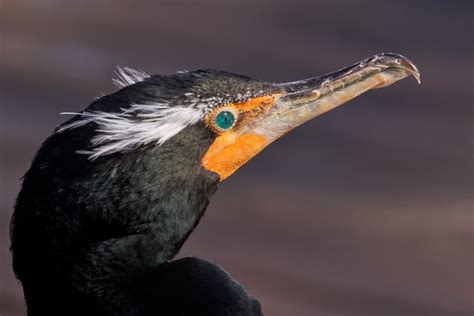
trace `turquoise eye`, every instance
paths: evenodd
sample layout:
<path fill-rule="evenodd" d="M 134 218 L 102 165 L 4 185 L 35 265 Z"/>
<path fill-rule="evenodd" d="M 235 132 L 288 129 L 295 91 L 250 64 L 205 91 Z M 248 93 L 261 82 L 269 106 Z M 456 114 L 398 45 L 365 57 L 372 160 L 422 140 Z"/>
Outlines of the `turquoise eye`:
<path fill-rule="evenodd" d="M 215 118 L 215 123 L 217 127 L 223 130 L 227 130 L 234 126 L 235 119 L 234 115 L 232 112 L 228 111 L 222 111 L 216 115 Z"/>

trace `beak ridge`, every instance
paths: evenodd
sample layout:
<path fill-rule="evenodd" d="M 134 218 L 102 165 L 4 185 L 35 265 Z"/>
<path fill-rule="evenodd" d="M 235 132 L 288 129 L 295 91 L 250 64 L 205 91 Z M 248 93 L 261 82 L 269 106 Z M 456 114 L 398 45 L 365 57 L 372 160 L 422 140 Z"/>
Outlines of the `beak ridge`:
<path fill-rule="evenodd" d="M 401 55 L 392 53 L 380 53 L 352 65 L 328 74 L 298 81 L 286 83 L 276 84 L 284 91 L 280 101 L 280 107 L 288 108 L 289 104 L 293 108 L 308 104 L 317 100 L 325 99 L 333 105 L 331 108 L 338 106 L 367 91 L 372 89 L 386 87 L 408 76 L 413 75 L 419 84 L 421 76 L 419 71 L 415 64 L 407 58 Z"/>
<path fill-rule="evenodd" d="M 337 107 L 358 96 L 372 89 L 386 87 L 411 75 L 420 83 L 420 73 L 415 64 L 407 58 L 401 55 L 392 53 L 380 53 L 347 67 L 325 75 L 293 82 L 276 84 L 282 94 L 268 114 L 254 126 L 249 127 L 264 131 L 270 143 L 296 127 L 311 119 Z"/>
<path fill-rule="evenodd" d="M 331 73 L 319 76 L 292 82 L 276 84 L 280 87 L 287 93 L 299 92 L 318 88 L 323 85 L 332 82 L 345 78 L 351 79 L 353 80 L 358 78 L 351 76 L 355 74 L 361 78 L 358 79 L 363 79 L 364 74 L 369 75 L 375 73 L 394 69 L 402 72 L 408 75 L 410 74 L 414 76 L 418 83 L 421 83 L 421 75 L 417 67 L 411 60 L 404 56 L 396 53 L 379 53 L 354 64 Z"/>

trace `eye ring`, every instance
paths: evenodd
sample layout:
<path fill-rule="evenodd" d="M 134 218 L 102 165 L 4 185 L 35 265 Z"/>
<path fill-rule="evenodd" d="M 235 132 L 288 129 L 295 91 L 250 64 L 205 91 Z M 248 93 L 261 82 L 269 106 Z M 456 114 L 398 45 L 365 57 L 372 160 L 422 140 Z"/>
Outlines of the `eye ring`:
<path fill-rule="evenodd" d="M 220 132 L 224 132 L 228 131 L 234 127 L 238 119 L 237 111 L 233 108 L 229 107 L 223 107 L 218 110 L 212 115 L 211 120 L 211 124 L 214 129 Z"/>

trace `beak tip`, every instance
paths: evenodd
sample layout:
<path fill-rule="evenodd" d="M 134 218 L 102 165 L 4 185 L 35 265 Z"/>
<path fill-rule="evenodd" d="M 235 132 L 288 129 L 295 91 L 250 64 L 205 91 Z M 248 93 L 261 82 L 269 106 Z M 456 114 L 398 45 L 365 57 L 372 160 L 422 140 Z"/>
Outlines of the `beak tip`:
<path fill-rule="evenodd" d="M 419 85 L 421 82 L 421 74 L 414 62 L 409 59 L 401 54 L 393 53 L 381 53 L 376 55 L 371 59 L 374 61 L 380 62 L 384 64 L 389 67 L 401 68 L 409 73 L 414 76 Z"/>
<path fill-rule="evenodd" d="M 418 84 L 421 84 L 421 74 L 416 65 L 411 61 L 407 58 L 401 55 L 400 54 L 401 59 L 400 64 L 403 68 L 410 72 L 415 78 L 417 80 Z"/>
<path fill-rule="evenodd" d="M 421 85 L 421 75 L 419 71 L 417 70 L 415 71 L 409 71 L 413 76 L 419 85 L 420 83 Z"/>

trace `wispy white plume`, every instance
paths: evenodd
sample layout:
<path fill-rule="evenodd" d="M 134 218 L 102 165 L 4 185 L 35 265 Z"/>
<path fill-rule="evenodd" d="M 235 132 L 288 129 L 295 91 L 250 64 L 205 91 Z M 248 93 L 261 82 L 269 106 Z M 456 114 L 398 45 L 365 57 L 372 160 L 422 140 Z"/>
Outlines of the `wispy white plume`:
<path fill-rule="evenodd" d="M 140 82 L 150 77 L 150 75 L 144 71 L 139 69 L 135 69 L 128 67 L 119 67 L 117 66 L 115 73 L 117 76 L 117 78 L 113 79 L 114 84 L 119 88 L 123 88 L 130 85 Z"/>
<path fill-rule="evenodd" d="M 66 130 L 79 127 L 87 124 L 93 122 L 98 125 L 97 131 L 97 135 L 93 137 L 91 142 L 93 149 L 90 151 L 81 151 L 80 153 L 90 154 L 91 159 L 118 152 L 126 152 L 135 149 L 140 146 L 151 143 L 162 144 L 188 126 L 197 123 L 203 115 L 203 108 L 187 107 L 170 107 L 165 104 L 135 104 L 130 106 L 130 108 L 120 113 L 111 113 L 100 111 L 87 111 L 79 113 L 62 113 L 67 114 L 81 115 L 81 119 L 75 121 L 61 127 L 57 132 L 62 132 Z"/>

